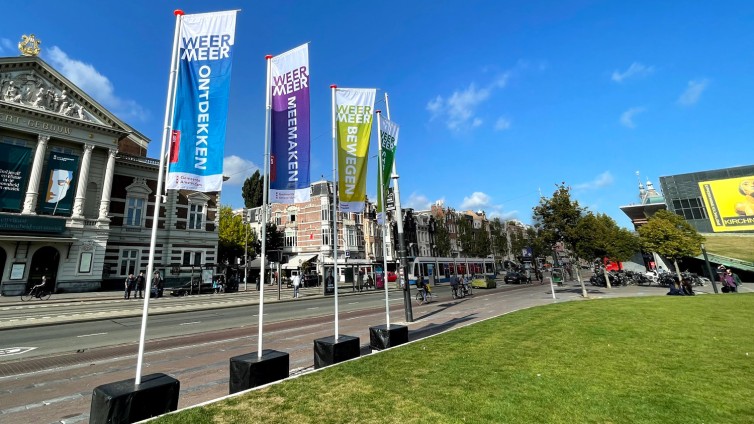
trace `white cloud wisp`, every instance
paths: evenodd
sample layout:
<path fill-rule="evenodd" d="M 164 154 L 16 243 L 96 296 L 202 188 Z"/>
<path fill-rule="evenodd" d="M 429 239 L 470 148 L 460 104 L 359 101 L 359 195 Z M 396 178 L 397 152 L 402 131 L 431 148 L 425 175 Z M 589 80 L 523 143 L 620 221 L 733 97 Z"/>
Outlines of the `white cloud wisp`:
<path fill-rule="evenodd" d="M 628 128 L 635 128 L 636 126 L 633 120 L 636 115 L 645 111 L 645 109 L 641 107 L 635 107 L 629 109 L 621 114 L 619 121 L 622 125 Z"/>
<path fill-rule="evenodd" d="M 224 184 L 241 186 L 247 178 L 251 176 L 256 171 L 261 169 L 251 161 L 247 160 L 235 155 L 227 156 L 223 159 L 223 175 L 230 178 Z"/>
<path fill-rule="evenodd" d="M 143 122 L 148 114 L 146 110 L 134 101 L 118 97 L 112 84 L 109 79 L 100 73 L 90 64 L 71 58 L 57 46 L 53 46 L 44 54 L 51 64 L 70 80 L 85 92 L 123 119 L 135 119 Z"/>
<path fill-rule="evenodd" d="M 699 100 L 702 94 L 708 86 L 708 82 L 707 78 L 699 81 L 695 80 L 689 81 L 686 89 L 681 95 L 677 101 L 679 105 L 687 107 L 696 104 Z"/>
<path fill-rule="evenodd" d="M 625 80 L 632 78 L 635 78 L 647 76 L 654 72 L 654 67 L 650 66 L 646 66 L 638 62 L 634 62 L 623 72 L 613 71 L 611 78 L 614 82 L 621 83 Z"/>

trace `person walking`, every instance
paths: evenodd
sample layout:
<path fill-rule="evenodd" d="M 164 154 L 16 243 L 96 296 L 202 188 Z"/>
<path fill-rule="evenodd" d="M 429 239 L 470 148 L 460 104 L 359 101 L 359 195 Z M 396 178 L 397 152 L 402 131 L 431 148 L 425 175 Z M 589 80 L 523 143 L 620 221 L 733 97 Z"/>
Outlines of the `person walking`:
<path fill-rule="evenodd" d="M 727 292 L 733 293 L 737 292 L 736 278 L 733 274 L 731 269 L 727 268 L 721 277 L 722 285 L 723 285 L 722 290 L 725 293 L 729 293 Z"/>
<path fill-rule="evenodd" d="M 300 276 L 297 274 L 292 277 L 293 293 L 293 298 L 298 298 L 299 296 Z"/>
<path fill-rule="evenodd" d="M 162 279 L 158 271 L 154 271 L 152 281 L 152 286 L 156 288 L 156 297 L 158 298 L 162 297 L 163 293 L 163 284 Z"/>
<path fill-rule="evenodd" d="M 136 289 L 135 298 L 137 298 L 137 294 L 139 299 L 143 299 L 143 291 L 145 283 L 145 279 L 143 271 L 139 273 L 138 277 L 136 277 Z"/>
<path fill-rule="evenodd" d="M 128 275 L 128 276 L 125 280 L 124 295 L 124 299 L 130 299 L 131 291 L 133 291 L 135 287 L 136 282 L 133 273 L 132 273 Z"/>

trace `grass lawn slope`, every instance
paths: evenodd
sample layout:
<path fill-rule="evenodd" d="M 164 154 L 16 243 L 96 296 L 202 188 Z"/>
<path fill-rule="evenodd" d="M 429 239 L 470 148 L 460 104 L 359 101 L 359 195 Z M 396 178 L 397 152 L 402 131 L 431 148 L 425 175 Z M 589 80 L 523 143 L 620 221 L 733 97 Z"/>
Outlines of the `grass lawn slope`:
<path fill-rule="evenodd" d="M 195 408 L 158 418 L 155 423 L 569 423 L 754 423 L 754 295 L 738 294 L 685 297 L 649 297 L 571 302 L 529 309 L 486 321 L 379 354 L 373 355 L 201 408 Z"/>

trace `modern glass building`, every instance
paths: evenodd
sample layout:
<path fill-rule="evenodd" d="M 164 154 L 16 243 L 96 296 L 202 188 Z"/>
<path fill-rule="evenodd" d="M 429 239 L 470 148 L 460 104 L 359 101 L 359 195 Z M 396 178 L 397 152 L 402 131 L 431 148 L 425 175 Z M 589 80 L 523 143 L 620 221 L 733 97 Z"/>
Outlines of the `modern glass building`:
<path fill-rule="evenodd" d="M 701 233 L 754 233 L 754 183 L 754 165 L 744 166 L 660 177 L 660 184 L 668 210 L 680 215 Z"/>

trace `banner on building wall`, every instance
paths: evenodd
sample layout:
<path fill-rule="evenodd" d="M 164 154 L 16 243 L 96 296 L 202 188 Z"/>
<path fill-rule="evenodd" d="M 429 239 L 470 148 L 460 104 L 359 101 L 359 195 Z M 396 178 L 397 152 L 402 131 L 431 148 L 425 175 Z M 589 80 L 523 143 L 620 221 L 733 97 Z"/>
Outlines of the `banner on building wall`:
<path fill-rule="evenodd" d="M 54 151 L 49 153 L 47 168 L 42 181 L 47 181 L 46 190 L 43 196 L 39 198 L 39 209 L 43 212 L 55 215 L 70 215 L 72 211 L 72 206 L 74 201 L 75 193 L 76 178 L 78 169 L 79 157 L 73 155 L 55 152 Z"/>
<path fill-rule="evenodd" d="M 166 189 L 184 189 L 205 192 L 221 191 L 223 178 L 223 158 L 235 29 L 236 11 L 184 15 L 180 20 L 178 55 L 179 64 L 170 145 L 170 157 Z"/>
<path fill-rule="evenodd" d="M 366 179 L 368 164 L 368 154 L 372 123 L 374 102 L 376 94 L 376 89 L 345 89 L 337 88 L 335 94 L 335 107 L 337 130 L 338 173 L 338 188 L 340 212 L 360 212 L 364 209 L 366 197 Z"/>
<path fill-rule="evenodd" d="M 30 164 L 32 149 L 28 147 L 9 144 L 0 144 L 0 209 L 14 211 L 20 211 L 25 194 L 26 186 L 29 179 Z"/>
<path fill-rule="evenodd" d="M 308 45 L 305 44 L 271 59 L 271 86 L 272 102 L 271 125 L 270 202 L 288 204 L 310 201 L 310 106 Z"/>
<path fill-rule="evenodd" d="M 754 230 L 754 176 L 733 178 L 700 182 L 699 186 L 708 216 L 714 232 L 725 232 L 748 231 Z"/>
<path fill-rule="evenodd" d="M 377 201 L 377 218 L 378 224 L 382 225 L 384 221 L 384 208 L 380 194 L 382 192 L 387 197 L 389 183 L 392 172 L 398 140 L 399 126 L 390 120 L 380 117 L 380 138 L 381 160 L 380 160 L 382 176 L 382 181 L 378 181 Z"/>

